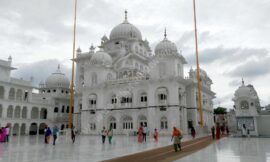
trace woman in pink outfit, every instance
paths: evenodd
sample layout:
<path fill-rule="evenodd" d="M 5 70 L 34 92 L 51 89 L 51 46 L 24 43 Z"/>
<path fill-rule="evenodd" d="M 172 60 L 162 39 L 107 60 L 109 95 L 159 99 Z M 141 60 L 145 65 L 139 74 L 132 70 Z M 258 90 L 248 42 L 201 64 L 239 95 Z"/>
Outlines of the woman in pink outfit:
<path fill-rule="evenodd" d="M 142 126 L 140 126 L 137 133 L 138 137 L 138 142 L 141 143 L 142 143 L 143 139 L 143 130 Z"/>
<path fill-rule="evenodd" d="M 2 127 L 1 132 L 0 138 L 0 142 L 5 142 L 6 132 L 7 134 L 6 129 L 7 128 Z"/>

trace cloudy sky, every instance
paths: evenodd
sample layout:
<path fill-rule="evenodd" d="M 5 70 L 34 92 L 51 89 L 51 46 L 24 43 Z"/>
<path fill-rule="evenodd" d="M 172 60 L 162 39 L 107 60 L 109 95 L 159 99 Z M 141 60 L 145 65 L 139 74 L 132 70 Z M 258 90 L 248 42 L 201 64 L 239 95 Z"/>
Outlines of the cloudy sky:
<path fill-rule="evenodd" d="M 269 87 L 270 75 L 270 70 L 269 66 L 270 60 L 270 21 L 269 17 L 270 11 L 270 0 L 197 0 L 197 14 L 199 41 L 199 50 L 201 67 L 205 69 L 213 81 L 213 91 L 217 93 L 215 101 L 216 106 L 224 106 L 232 109 L 233 102 L 231 101 L 234 92 L 240 85 L 242 76 L 246 83 L 254 85 L 259 95 L 262 105 L 270 104 L 270 91 Z M 28 79 L 33 75 L 36 83 L 46 78 L 50 73 L 55 71 L 58 63 L 60 63 L 64 71 L 70 77 L 70 59 L 72 55 L 72 32 L 73 10 L 73 0 L 0 0 L 0 47 L 1 55 L 0 59 L 7 59 L 10 54 L 13 58 L 13 65 L 19 69 L 13 72 L 12 76 Z M 183 56 L 189 61 L 186 67 L 186 73 L 195 63 L 193 23 L 192 0 L 90 0 L 78 0 L 78 24 L 76 47 L 80 46 L 83 51 L 88 51 L 91 44 L 98 45 L 101 37 L 105 34 L 109 36 L 111 29 L 124 20 L 124 10 L 128 9 L 128 20 L 140 29 L 144 38 L 147 38 L 153 48 L 163 37 L 163 33 L 165 26 L 167 29 L 168 38 L 176 43 L 178 49 L 182 51 Z"/>

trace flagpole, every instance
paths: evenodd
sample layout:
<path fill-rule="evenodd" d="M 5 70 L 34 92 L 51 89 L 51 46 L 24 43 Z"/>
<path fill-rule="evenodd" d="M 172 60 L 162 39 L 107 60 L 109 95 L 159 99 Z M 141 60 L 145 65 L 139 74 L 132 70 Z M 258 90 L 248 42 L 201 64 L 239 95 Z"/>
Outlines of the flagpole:
<path fill-rule="evenodd" d="M 201 95 L 200 78 L 200 69 L 199 62 L 198 47 L 197 32 L 196 11 L 196 7 L 195 0 L 193 0 L 193 4 L 194 18 L 194 23 L 195 35 L 195 39 L 196 53 L 196 57 L 197 73 L 197 84 L 198 98 L 197 105 L 199 110 L 200 116 L 200 126 L 203 127 L 203 115 L 202 108 Z"/>
<path fill-rule="evenodd" d="M 76 24 L 77 4 L 77 0 L 73 0 L 75 1 L 74 12 L 74 17 L 73 34 L 73 49 L 72 54 L 73 52 L 72 63 L 72 74 L 70 87 L 70 91 L 69 106 L 69 110 L 68 123 L 68 127 L 71 128 L 72 128 L 72 115 L 73 103 L 74 87 L 74 66 L 75 52 L 75 48 L 76 32 Z"/>

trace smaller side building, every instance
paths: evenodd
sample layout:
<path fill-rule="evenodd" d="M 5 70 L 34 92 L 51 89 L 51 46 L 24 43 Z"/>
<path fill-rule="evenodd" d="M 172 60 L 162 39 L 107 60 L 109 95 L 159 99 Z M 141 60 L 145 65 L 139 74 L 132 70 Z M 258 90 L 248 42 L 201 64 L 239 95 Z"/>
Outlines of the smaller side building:
<path fill-rule="evenodd" d="M 268 125 L 266 124 L 270 123 L 270 112 L 266 110 L 262 109 L 258 95 L 255 89 L 252 84 L 246 85 L 242 79 L 242 84 L 235 92 L 233 100 L 234 101 L 235 115 L 236 123 L 231 123 L 231 126 L 235 124 L 237 134 L 241 134 L 241 130 L 244 124 L 249 131 L 250 131 L 250 135 L 255 136 L 270 136 L 270 130 Z"/>

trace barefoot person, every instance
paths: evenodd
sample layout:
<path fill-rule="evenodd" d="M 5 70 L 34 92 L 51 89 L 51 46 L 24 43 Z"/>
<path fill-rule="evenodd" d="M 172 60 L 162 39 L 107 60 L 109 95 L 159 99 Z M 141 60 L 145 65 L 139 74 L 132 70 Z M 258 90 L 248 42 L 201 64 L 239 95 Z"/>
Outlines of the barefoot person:
<path fill-rule="evenodd" d="M 172 138 L 173 142 L 173 146 L 176 153 L 178 151 L 178 147 L 181 152 L 181 139 L 182 135 L 180 130 L 179 130 L 175 127 L 173 127 Z"/>
<path fill-rule="evenodd" d="M 138 143 L 142 143 L 143 139 L 143 128 L 144 127 L 140 126 L 137 133 Z"/>
<path fill-rule="evenodd" d="M 191 130 L 191 134 L 193 139 L 195 139 L 196 133 L 195 129 L 192 125 Z"/>
<path fill-rule="evenodd" d="M 158 142 L 158 132 L 156 128 L 155 127 L 154 133 L 153 137 L 154 136 L 155 143 L 156 142 Z"/>
<path fill-rule="evenodd" d="M 104 126 L 101 132 L 102 140 L 103 145 L 105 143 L 105 139 L 106 139 L 107 132 L 105 128 Z"/>
<path fill-rule="evenodd" d="M 108 140 L 110 145 L 112 143 L 113 131 L 112 127 L 110 127 L 110 129 L 109 129 L 107 134 L 108 136 Z"/>

